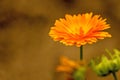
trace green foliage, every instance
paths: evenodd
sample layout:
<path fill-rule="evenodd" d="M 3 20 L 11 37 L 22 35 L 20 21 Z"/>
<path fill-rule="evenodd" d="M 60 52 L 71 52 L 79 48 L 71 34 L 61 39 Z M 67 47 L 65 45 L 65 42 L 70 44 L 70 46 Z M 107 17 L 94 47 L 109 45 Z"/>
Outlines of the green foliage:
<path fill-rule="evenodd" d="M 86 68 L 85 67 L 81 67 L 77 69 L 73 74 L 73 76 L 74 80 L 85 80 L 85 74 Z"/>

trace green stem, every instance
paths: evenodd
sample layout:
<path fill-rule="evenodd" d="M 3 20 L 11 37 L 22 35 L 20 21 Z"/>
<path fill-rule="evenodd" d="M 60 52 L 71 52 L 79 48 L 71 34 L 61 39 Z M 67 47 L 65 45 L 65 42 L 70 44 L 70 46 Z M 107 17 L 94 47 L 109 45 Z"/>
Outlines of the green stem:
<path fill-rule="evenodd" d="M 80 60 L 84 59 L 83 58 L 83 46 L 81 46 L 80 49 Z"/>
<path fill-rule="evenodd" d="M 112 72 L 114 79 L 115 80 L 117 80 L 117 77 L 115 72 Z"/>

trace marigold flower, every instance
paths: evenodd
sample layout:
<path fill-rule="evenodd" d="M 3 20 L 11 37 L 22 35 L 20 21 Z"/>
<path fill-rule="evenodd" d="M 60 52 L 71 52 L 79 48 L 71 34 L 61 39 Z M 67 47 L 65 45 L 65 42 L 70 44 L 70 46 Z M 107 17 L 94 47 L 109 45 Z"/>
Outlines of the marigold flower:
<path fill-rule="evenodd" d="M 71 73 L 76 69 L 77 69 L 81 66 L 83 66 L 84 62 L 80 61 L 82 62 L 76 62 L 71 60 L 66 57 L 61 57 L 60 60 L 60 65 L 55 69 L 59 72 L 62 72 Z"/>
<path fill-rule="evenodd" d="M 94 17 L 92 13 L 85 13 L 87 14 L 82 14 L 74 15 L 72 16 L 67 14 L 66 16 L 65 14 L 65 19 L 61 18 L 59 19 L 61 20 L 56 20 L 55 25 L 53 27 L 52 26 L 50 31 L 49 34 L 55 41 L 59 41 L 64 44 L 67 45 L 71 45 L 69 46 L 76 45 L 78 47 L 80 47 L 82 45 L 88 44 L 86 43 L 92 44 L 92 43 L 97 41 L 97 39 L 104 39 L 106 37 L 111 37 L 111 35 L 107 32 L 102 31 L 109 28 L 110 28 L 109 24 L 106 23 L 106 19 L 103 19 L 99 16 L 101 15 L 94 15 Z"/>

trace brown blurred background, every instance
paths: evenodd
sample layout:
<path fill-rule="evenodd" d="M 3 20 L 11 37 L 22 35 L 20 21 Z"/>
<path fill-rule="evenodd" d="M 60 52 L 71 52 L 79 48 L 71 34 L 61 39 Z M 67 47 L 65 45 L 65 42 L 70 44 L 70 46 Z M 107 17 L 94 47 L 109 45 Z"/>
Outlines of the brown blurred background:
<path fill-rule="evenodd" d="M 59 57 L 63 55 L 67 56 L 71 59 L 75 60 L 79 60 L 79 48 L 74 47 L 66 47 L 65 45 L 61 44 L 58 42 L 54 42 L 48 35 L 48 33 L 50 29 L 50 27 L 54 25 L 55 20 L 65 16 L 65 14 L 76 14 L 80 13 L 92 12 L 95 14 L 100 14 L 103 18 L 107 18 L 107 22 L 111 25 L 111 27 L 108 31 L 112 34 L 113 37 L 102 40 L 100 40 L 96 43 L 91 45 L 86 45 L 84 48 L 84 59 L 85 59 L 89 62 L 90 59 L 96 56 L 99 56 L 105 54 L 105 48 L 109 49 L 111 51 L 115 48 L 120 49 L 120 35 L 119 37 L 120 31 L 120 1 L 118 0 L 0 0 L 0 80 L 64 80 L 62 75 L 55 72 L 55 68 L 59 63 Z M 104 77 L 99 77 L 90 69 L 89 69 L 86 74 L 86 80 L 113 80 L 113 79 L 112 75 L 102 78 Z M 120 72 L 118 72 L 117 75 L 120 80 Z"/>

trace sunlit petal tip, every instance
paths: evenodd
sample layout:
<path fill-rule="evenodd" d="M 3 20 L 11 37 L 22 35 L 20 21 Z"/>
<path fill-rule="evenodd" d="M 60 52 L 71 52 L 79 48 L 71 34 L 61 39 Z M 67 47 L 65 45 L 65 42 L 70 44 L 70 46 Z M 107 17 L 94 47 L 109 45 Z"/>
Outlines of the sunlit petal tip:
<path fill-rule="evenodd" d="M 108 35 L 108 37 L 112 37 L 112 35 Z"/>
<path fill-rule="evenodd" d="M 70 14 L 66 14 L 65 17 L 67 19 L 71 18 L 72 16 Z"/>
<path fill-rule="evenodd" d="M 83 46 L 81 45 L 75 45 L 78 47 Z"/>
<path fill-rule="evenodd" d="M 93 12 L 90 12 L 90 15 L 93 15 Z"/>

